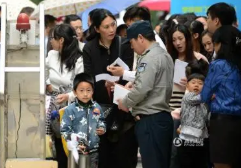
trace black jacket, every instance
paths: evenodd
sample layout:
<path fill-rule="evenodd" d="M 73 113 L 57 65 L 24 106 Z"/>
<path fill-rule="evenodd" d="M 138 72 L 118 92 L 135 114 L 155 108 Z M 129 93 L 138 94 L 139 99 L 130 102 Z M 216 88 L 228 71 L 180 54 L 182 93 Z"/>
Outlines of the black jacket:
<path fill-rule="evenodd" d="M 118 58 L 119 52 L 119 38 L 117 35 L 113 40 L 113 41 L 110 47 L 110 55 L 108 55 L 107 49 L 100 45 L 99 42 L 99 37 L 97 37 L 90 41 L 86 43 L 83 50 L 84 72 L 91 74 L 95 79 L 96 75 L 104 73 L 108 73 L 107 68 L 107 66 L 111 64 Z M 95 82 L 94 100 L 98 102 L 99 103 L 108 104 L 112 104 L 112 100 L 109 96 L 107 90 L 105 86 L 105 81 L 104 81 Z M 132 69 L 134 57 L 134 52 L 131 48 L 130 44 L 126 43 L 121 45 L 121 59 L 128 65 L 130 69 Z M 119 81 L 119 83 L 124 84 L 126 83 L 123 81 Z M 124 39 L 120 40 L 123 41 Z"/>

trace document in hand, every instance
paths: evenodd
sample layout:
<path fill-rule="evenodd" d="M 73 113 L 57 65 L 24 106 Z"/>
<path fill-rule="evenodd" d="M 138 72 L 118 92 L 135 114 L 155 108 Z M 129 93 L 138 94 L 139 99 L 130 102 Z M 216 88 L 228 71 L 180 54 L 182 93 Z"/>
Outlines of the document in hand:
<path fill-rule="evenodd" d="M 174 73 L 174 83 L 179 84 L 180 84 L 181 79 L 186 77 L 185 73 L 186 67 L 188 63 L 180 60 L 178 59 L 177 58 L 175 62 Z"/>
<path fill-rule="evenodd" d="M 118 57 L 111 65 L 114 66 L 114 65 L 118 65 L 124 69 L 125 70 L 129 70 L 129 68 L 125 63 L 125 62 Z"/>
<path fill-rule="evenodd" d="M 100 74 L 95 76 L 96 82 L 103 80 L 110 81 L 111 82 L 115 82 L 119 80 L 121 78 L 117 76 L 112 76 L 108 74 Z"/>
<path fill-rule="evenodd" d="M 113 103 L 114 103 L 118 105 L 118 104 L 117 100 L 120 99 L 124 98 L 124 97 L 131 91 L 127 89 L 120 85 L 116 84 L 114 88 L 114 94 Z"/>

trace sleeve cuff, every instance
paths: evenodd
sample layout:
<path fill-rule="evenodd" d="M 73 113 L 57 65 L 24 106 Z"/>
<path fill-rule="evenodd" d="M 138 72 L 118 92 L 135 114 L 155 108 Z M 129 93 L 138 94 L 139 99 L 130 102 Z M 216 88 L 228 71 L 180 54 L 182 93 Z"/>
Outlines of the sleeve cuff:
<path fill-rule="evenodd" d="M 137 72 L 133 71 L 130 71 L 124 70 L 123 76 L 123 80 L 129 81 L 133 82 L 135 79 L 135 73 Z"/>

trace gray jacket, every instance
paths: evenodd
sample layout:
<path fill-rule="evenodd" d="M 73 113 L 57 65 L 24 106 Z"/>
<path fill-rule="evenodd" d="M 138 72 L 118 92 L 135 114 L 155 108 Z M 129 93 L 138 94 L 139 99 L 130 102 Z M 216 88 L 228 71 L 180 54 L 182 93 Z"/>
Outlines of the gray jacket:
<path fill-rule="evenodd" d="M 179 136 L 182 139 L 193 142 L 198 142 L 203 139 L 208 137 L 207 126 L 206 128 L 206 123 L 208 119 L 208 113 L 207 108 L 206 108 L 204 103 L 201 102 L 201 98 L 200 94 L 197 94 L 193 92 L 190 92 L 185 94 L 182 100 L 181 113 L 181 132 Z"/>
<path fill-rule="evenodd" d="M 129 108 L 133 107 L 132 108 L 132 115 L 135 116 L 138 114 L 143 114 L 147 115 L 154 114 L 159 112 L 164 111 L 170 112 L 169 103 L 172 94 L 173 78 L 173 72 L 174 68 L 173 61 L 169 54 L 165 50 L 160 47 L 158 43 L 153 43 L 144 53 L 138 60 L 137 67 L 136 77 L 134 82 L 134 86 L 130 93 L 123 99 L 123 105 Z"/>

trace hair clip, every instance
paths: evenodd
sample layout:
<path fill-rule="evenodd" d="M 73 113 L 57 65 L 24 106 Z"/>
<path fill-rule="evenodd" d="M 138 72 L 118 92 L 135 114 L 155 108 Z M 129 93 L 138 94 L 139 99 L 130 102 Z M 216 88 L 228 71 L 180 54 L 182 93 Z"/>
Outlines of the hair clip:
<path fill-rule="evenodd" d="M 171 20 L 177 25 L 178 25 L 178 21 L 175 19 Z"/>

